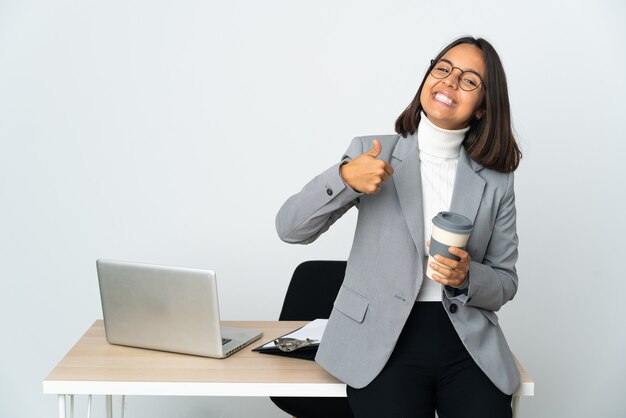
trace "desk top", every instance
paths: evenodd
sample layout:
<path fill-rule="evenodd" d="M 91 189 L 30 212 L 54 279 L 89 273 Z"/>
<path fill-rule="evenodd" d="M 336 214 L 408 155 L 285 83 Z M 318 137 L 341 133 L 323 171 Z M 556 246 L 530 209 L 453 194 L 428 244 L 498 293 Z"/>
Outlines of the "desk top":
<path fill-rule="evenodd" d="M 314 362 L 252 352 L 252 348 L 283 335 L 306 324 L 309 321 L 222 321 L 224 326 L 255 328 L 263 330 L 263 337 L 226 359 L 217 359 L 107 344 L 103 320 L 97 320 L 50 373 L 43 382 L 44 393 L 59 394 L 163 395 L 214 396 L 345 396 L 345 385 L 326 372 Z"/>
<path fill-rule="evenodd" d="M 252 348 L 283 335 L 306 324 L 308 321 L 223 321 L 223 325 L 235 327 L 257 328 L 263 330 L 263 336 L 257 341 L 226 359 L 216 359 L 113 345 L 106 343 L 103 320 L 97 320 L 43 381 L 43 391 L 47 394 L 142 395 L 219 396 L 323 396 L 338 397 L 345 396 L 345 384 L 339 381 L 312 361 L 303 360 L 251 352 Z M 534 384 L 518 362 L 523 382 L 516 394 L 523 396 L 533 395 Z"/>

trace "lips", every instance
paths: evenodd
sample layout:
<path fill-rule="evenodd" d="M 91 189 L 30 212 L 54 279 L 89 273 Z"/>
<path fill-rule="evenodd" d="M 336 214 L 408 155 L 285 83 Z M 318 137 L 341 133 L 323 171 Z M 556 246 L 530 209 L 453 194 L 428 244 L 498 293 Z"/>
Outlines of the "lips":
<path fill-rule="evenodd" d="M 433 99 L 446 105 L 451 106 L 455 103 L 450 97 L 440 92 L 437 92 L 433 94 Z"/>

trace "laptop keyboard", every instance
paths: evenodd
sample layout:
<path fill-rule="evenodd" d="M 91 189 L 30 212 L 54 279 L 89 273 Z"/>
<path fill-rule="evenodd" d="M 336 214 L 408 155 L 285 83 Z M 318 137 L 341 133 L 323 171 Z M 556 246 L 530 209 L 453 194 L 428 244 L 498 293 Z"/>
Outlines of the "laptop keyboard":
<path fill-rule="evenodd" d="M 222 339 L 222 345 L 224 345 L 230 342 L 231 341 L 232 341 L 231 339 L 223 338 Z"/>

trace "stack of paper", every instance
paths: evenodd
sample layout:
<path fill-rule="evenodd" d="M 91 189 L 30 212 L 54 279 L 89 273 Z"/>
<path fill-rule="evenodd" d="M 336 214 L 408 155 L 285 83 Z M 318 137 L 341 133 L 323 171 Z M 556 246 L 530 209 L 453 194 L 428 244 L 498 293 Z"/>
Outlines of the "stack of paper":
<path fill-rule="evenodd" d="M 317 349 L 321 340 L 328 320 L 326 319 L 315 319 L 303 327 L 281 337 L 282 338 L 291 338 L 301 340 L 306 340 L 307 338 L 312 341 L 311 344 L 308 344 L 289 352 L 287 352 L 280 350 L 273 340 L 252 350 L 255 351 L 266 354 L 272 354 L 310 360 L 314 360 Z"/>

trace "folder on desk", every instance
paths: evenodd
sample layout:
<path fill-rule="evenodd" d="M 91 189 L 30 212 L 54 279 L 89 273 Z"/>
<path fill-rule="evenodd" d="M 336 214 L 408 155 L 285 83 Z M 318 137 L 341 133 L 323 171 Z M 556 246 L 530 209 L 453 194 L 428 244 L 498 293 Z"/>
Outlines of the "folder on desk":
<path fill-rule="evenodd" d="M 260 353 L 285 356 L 295 358 L 310 360 L 314 360 L 320 342 L 328 319 L 316 319 L 306 325 L 276 339 L 257 347 L 252 350 Z M 279 340 L 293 342 L 302 346 L 286 351 L 280 348 Z"/>

